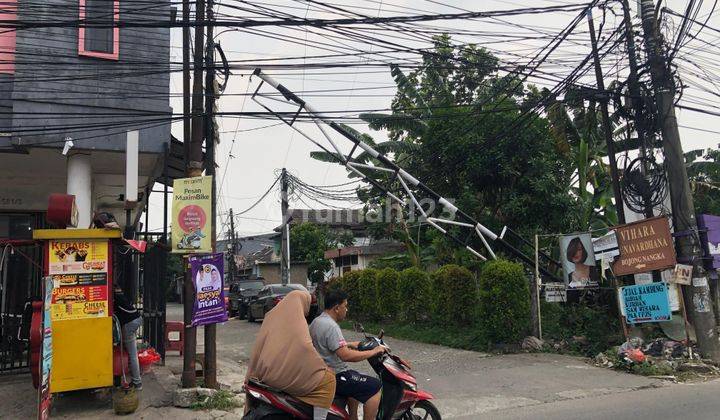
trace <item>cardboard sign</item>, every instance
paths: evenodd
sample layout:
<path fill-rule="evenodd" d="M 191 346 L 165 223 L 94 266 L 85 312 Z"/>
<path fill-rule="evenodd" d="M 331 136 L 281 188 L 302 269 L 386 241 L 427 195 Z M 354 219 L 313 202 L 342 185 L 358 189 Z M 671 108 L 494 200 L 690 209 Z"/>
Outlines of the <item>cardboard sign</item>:
<path fill-rule="evenodd" d="M 212 227 L 210 223 L 211 217 L 211 211 L 213 204 L 211 199 L 212 189 L 212 176 L 176 179 L 173 184 L 172 221 L 172 253 L 208 253 L 212 251 L 211 245 Z"/>
<path fill-rule="evenodd" d="M 692 280 L 693 266 L 680 264 L 677 264 L 673 270 L 670 279 L 672 283 L 683 285 L 691 285 Z"/>
<path fill-rule="evenodd" d="M 545 289 L 545 296 L 546 302 L 567 302 L 567 293 L 566 288 L 564 283 L 547 283 L 544 285 Z"/>
<path fill-rule="evenodd" d="M 626 317 L 628 323 L 635 324 L 639 323 L 669 321 L 672 317 L 672 313 L 670 308 L 667 283 L 659 282 L 645 285 L 626 286 L 621 289 L 621 294 L 624 310 L 623 312 Z"/>
<path fill-rule="evenodd" d="M 620 256 L 612 266 L 612 270 L 616 276 L 635 274 L 674 267 L 676 263 L 676 255 L 667 217 L 661 216 L 615 227 L 620 252 Z"/>

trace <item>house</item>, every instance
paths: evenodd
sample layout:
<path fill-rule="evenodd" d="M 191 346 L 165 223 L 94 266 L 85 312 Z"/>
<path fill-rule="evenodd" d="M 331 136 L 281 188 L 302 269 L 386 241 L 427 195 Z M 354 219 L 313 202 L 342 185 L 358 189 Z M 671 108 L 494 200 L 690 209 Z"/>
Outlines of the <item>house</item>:
<path fill-rule="evenodd" d="M 324 258 L 332 261 L 333 267 L 329 277 L 339 277 L 348 272 L 360 270 L 368 268 L 371 262 L 376 259 L 388 255 L 401 253 L 405 251 L 405 245 L 397 242 L 382 240 L 379 241 L 369 240 L 360 241 L 356 240 L 355 245 L 347 247 L 329 250 L 325 251 Z"/>
<path fill-rule="evenodd" d="M 118 0 L 4 0 L 0 6 L 0 19 L 6 22 L 14 20 L 37 23 L 17 29 L 0 30 L 0 180 L 0 285 L 0 342 L 6 342 L 25 328 L 28 321 L 22 316 L 28 300 L 41 295 L 41 272 L 34 267 L 42 262 L 42 248 L 32 241 L 32 230 L 46 227 L 45 216 L 50 193 L 74 194 L 79 217 L 77 227 L 89 228 L 95 211 L 112 213 L 123 228 L 126 223 L 126 148 L 138 138 L 138 203 L 130 207 L 130 225 L 138 227 L 154 182 L 161 181 L 171 185 L 172 177 L 167 174 L 171 159 L 177 168 L 177 156 L 183 145 L 170 139 L 170 28 L 157 22 L 171 22 L 172 16 L 171 0 L 144 2 Z M 19 341 L 16 348 L 0 347 L 0 371 L 27 365 L 26 348 Z M 120 15 L 125 22 L 153 21 L 152 27 L 133 27 L 120 25 Z"/>

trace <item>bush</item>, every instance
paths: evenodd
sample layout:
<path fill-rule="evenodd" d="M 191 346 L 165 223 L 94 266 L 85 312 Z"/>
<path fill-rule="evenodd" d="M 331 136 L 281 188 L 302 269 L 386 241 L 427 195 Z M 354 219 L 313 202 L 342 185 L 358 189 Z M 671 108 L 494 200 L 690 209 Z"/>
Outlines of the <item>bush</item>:
<path fill-rule="evenodd" d="M 353 318 L 375 320 L 379 319 L 378 309 L 377 280 L 378 270 L 368 268 L 361 272 L 358 279 L 358 286 L 359 306 L 357 311 L 353 311 Z"/>
<path fill-rule="evenodd" d="M 415 267 L 403 270 L 400 274 L 398 283 L 399 311 L 399 316 L 401 320 L 413 323 L 421 321 L 427 320 L 431 314 L 432 300 L 430 277 L 426 272 Z"/>
<path fill-rule="evenodd" d="M 447 265 L 442 267 L 432 275 L 433 291 L 433 306 L 434 318 L 439 321 L 443 321 L 451 325 L 466 326 L 474 322 L 478 299 L 477 285 L 471 272 L 465 268 L 455 265 Z"/>
<path fill-rule="evenodd" d="M 619 320 L 611 307 L 603 305 L 594 306 L 576 305 L 566 305 L 542 302 L 541 307 L 542 325 L 544 338 L 563 340 L 571 344 L 571 351 L 593 356 L 613 345 L 617 345 L 623 341 Z M 582 343 L 572 337 L 584 337 Z"/>
<path fill-rule="evenodd" d="M 485 264 L 480 275 L 480 308 L 479 312 L 480 320 L 490 340 L 508 343 L 518 341 L 528 332 L 530 324 L 530 297 L 528 281 L 523 269 L 520 264 L 502 260 L 495 260 Z"/>
<path fill-rule="evenodd" d="M 339 280 L 339 286 L 344 292 L 348 294 L 348 302 L 351 309 L 360 307 L 359 279 L 361 275 L 362 271 L 353 271 L 344 274 Z"/>
<path fill-rule="evenodd" d="M 379 317 L 385 319 L 389 318 L 393 319 L 396 318 L 399 308 L 398 286 L 399 276 L 398 271 L 392 268 L 386 268 L 377 273 L 376 279 L 377 311 Z"/>

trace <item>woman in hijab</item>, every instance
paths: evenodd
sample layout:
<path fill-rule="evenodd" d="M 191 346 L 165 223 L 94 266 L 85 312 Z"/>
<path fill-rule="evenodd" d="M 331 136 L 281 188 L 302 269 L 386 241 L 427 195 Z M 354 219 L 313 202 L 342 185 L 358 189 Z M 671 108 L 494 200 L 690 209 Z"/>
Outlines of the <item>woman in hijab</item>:
<path fill-rule="evenodd" d="M 336 385 L 334 373 L 330 370 L 313 346 L 306 319 L 311 305 L 311 295 L 305 291 L 292 291 L 266 315 L 256 339 L 249 362 L 247 377 L 261 381 L 265 384 L 283 391 L 314 407 L 314 420 L 325 420 L 334 397 Z"/>

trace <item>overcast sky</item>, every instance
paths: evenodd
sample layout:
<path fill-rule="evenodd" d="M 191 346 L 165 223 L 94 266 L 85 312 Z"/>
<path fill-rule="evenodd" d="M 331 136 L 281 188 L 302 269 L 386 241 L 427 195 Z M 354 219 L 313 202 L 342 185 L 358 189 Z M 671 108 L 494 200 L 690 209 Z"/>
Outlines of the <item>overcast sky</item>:
<path fill-rule="evenodd" d="M 244 32 L 232 31 L 220 35 L 219 40 L 229 60 L 236 64 L 243 60 L 249 65 L 281 64 L 267 59 L 283 57 L 308 57 L 338 53 L 326 50 L 371 52 L 376 54 L 349 57 L 282 61 L 296 64 L 335 61 L 365 63 L 363 67 L 320 69 L 268 69 L 268 73 L 295 92 L 308 92 L 300 95 L 316 108 L 336 116 L 355 116 L 362 111 L 387 109 L 395 92 L 388 67 L 367 65 L 418 59 L 412 54 L 377 52 L 384 48 L 369 42 L 347 40 L 345 34 L 304 27 L 290 28 L 263 27 Z M 317 147 L 285 125 L 275 125 L 278 120 L 251 118 L 220 118 L 221 141 L 217 155 L 219 195 L 218 229 L 226 222 L 229 207 L 238 213 L 248 208 L 265 192 L 275 179 L 277 170 L 284 167 L 310 185 L 336 184 L 348 181 L 345 169 L 338 165 L 314 161 L 308 154 Z M 580 12 L 573 11 L 484 19 L 424 22 L 412 25 L 465 33 L 452 36 L 458 43 L 475 43 L 496 53 L 506 66 L 512 63 L 526 64 L 534 54 L 567 26 Z M 552 0 L 515 1 L 499 0 L 393 0 L 389 2 L 377 0 L 328 0 L 334 5 L 369 16 L 413 15 L 423 13 L 459 13 L 463 10 L 484 11 L 575 4 L 580 2 Z M 584 20 L 539 69 L 546 73 L 565 75 L 589 53 L 587 25 Z M 241 236 L 269 232 L 280 223 L 279 194 L 276 189 L 254 209 L 236 218 L 236 229 Z M 221 112 L 264 111 L 244 94 L 254 91 L 260 80 L 247 77 L 252 70 L 234 70 L 225 93 L 219 103 Z M 255 5 L 310 19 L 346 18 L 301 1 L 259 0 Z M 684 150 L 717 146 L 719 135 L 681 127 Z M 412 48 L 427 48 L 429 43 L 407 39 L 408 33 L 399 34 L 383 26 L 376 26 L 371 37 Z M 678 109 L 679 125 L 714 131 L 718 118 Z M 621 58 L 622 49 L 603 61 L 603 69 L 609 77 L 605 84 L 623 75 L 615 71 L 628 65 Z M 150 229 L 162 227 L 162 195 L 155 193 L 150 202 Z M 240 17 L 261 18 L 230 7 L 242 4 L 231 0 L 217 0 L 220 4 L 219 13 Z M 171 62 L 182 61 L 180 31 L 174 30 Z M 621 24 L 621 17 L 607 14 L 603 34 L 609 33 Z M 686 0 L 668 0 L 665 5 L 680 13 L 685 12 Z M 171 93 L 180 94 L 182 85 L 181 74 L 176 72 L 171 81 Z M 706 29 L 700 37 L 710 44 L 717 45 L 718 33 Z M 696 89 L 687 96 L 694 101 L 713 97 L 713 93 L 703 93 Z M 714 56 L 712 51 L 692 51 L 693 45 L 687 45 L 689 60 L 696 55 Z M 305 122 L 298 126 L 321 140 L 320 133 Z M 544 87 L 554 87 L 556 82 L 532 78 L 531 82 Z M 176 97 L 170 103 L 176 112 L 182 112 L 182 100 Z M 703 20 L 714 2 L 706 2 L 698 16 Z M 581 82 L 595 86 L 594 75 L 591 71 Z M 173 134 L 182 140 L 182 126 L 173 126 Z M 602 14 L 596 9 L 593 16 L 599 28 Z M 354 128 L 364 132 L 371 132 L 365 125 L 355 123 Z M 712 16 L 708 25 L 720 27 L 717 16 Z M 307 208 L 304 203 L 292 202 L 290 207 Z M 373 136 L 380 142 L 386 137 L 374 131 Z M 707 82 L 710 91 L 718 92 L 711 83 Z M 323 94 L 320 90 L 343 90 Z M 321 209 L 322 204 L 307 202 Z M 670 24 L 667 29 L 672 33 L 675 29 Z M 277 104 L 278 111 L 288 109 Z M 339 144 L 348 145 L 339 136 Z M 634 10 L 636 1 L 629 1 Z"/>

